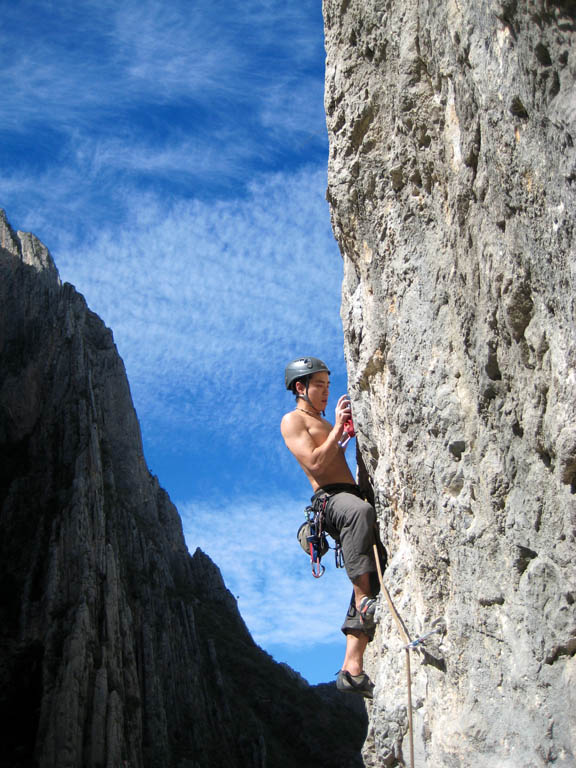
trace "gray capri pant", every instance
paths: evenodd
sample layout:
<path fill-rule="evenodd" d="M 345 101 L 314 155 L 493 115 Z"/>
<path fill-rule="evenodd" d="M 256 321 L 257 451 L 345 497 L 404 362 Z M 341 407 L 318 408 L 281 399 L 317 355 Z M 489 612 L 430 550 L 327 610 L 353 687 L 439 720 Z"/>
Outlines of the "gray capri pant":
<path fill-rule="evenodd" d="M 312 498 L 312 504 L 316 503 L 328 496 L 324 511 L 324 527 L 327 533 L 341 543 L 345 566 L 348 577 L 353 581 L 362 574 L 370 573 L 372 596 L 378 594 L 380 587 L 373 551 L 373 547 L 377 540 L 375 527 L 376 515 L 373 506 L 363 499 L 360 489 L 354 484 L 331 484 L 318 489 Z M 367 630 L 355 606 L 354 592 L 351 599 L 345 620 L 341 628 L 342 632 L 347 635 L 351 630 L 364 632 L 372 640 L 375 630 Z"/>

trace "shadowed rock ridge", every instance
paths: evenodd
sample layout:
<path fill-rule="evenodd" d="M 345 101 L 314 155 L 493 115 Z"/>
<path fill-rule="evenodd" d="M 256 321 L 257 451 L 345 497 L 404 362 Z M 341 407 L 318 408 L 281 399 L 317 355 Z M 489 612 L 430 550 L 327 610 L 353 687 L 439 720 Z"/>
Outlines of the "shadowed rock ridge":
<path fill-rule="evenodd" d="M 254 768 L 304 766 L 362 766 L 359 751 L 366 731 L 363 713 L 355 714 L 321 687 L 311 688 L 283 665 L 278 665 L 253 642 L 215 565 L 198 549 L 192 558 L 187 552 L 177 511 L 145 465 L 138 423 L 122 363 L 110 332 L 70 284 L 62 285 L 48 250 L 33 236 L 12 231 L 2 211 L 0 218 L 0 719 L 2 730 L 0 765 L 4 768 Z"/>
<path fill-rule="evenodd" d="M 416 763 L 418 767 L 530 768 L 547 765 L 576 766 L 576 615 L 575 529 L 576 525 L 576 375 L 574 218 L 576 209 L 576 14 L 574 2 L 475 0 L 324 0 L 327 60 L 325 100 L 330 141 L 328 196 L 334 229 L 344 261 L 342 312 L 350 390 L 360 453 L 376 497 L 381 530 L 392 555 L 386 578 L 395 602 L 413 637 L 427 630 L 438 615 L 446 617 L 447 635 L 431 639 L 427 652 L 413 655 Z M 408 760 L 406 698 L 402 650 L 396 629 L 385 606 L 370 663 L 377 687 L 364 754 L 368 766 L 406 765 Z"/>

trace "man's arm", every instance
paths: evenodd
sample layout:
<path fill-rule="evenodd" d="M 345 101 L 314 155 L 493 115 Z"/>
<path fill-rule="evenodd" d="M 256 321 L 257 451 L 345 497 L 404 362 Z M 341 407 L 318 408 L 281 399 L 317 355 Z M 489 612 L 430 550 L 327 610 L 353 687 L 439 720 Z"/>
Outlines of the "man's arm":
<path fill-rule="evenodd" d="M 350 404 L 347 396 L 343 395 L 338 402 L 335 413 L 335 424 L 321 444 L 317 445 L 309 431 L 304 418 L 294 410 L 282 419 L 281 429 L 286 445 L 296 458 L 309 473 L 313 475 L 322 474 L 332 463 L 341 450 L 339 443 L 344 431 L 344 424 L 350 417 Z"/>

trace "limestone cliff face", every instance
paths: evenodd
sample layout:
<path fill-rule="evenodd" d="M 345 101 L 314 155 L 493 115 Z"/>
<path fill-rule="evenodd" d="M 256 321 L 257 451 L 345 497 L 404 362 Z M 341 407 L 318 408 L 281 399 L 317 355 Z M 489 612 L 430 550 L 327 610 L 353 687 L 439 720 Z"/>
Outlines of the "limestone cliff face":
<path fill-rule="evenodd" d="M 526 768 L 551 764 L 576 766 L 576 632 L 575 601 L 576 454 L 575 217 L 576 205 L 576 15 L 573 2 L 496 0 L 324 0 L 327 58 L 325 102 L 330 139 L 328 200 L 344 263 L 342 312 L 350 386 L 360 452 L 375 491 L 382 534 L 391 550 L 388 587 L 413 637 L 421 633 L 440 615 L 446 618 L 447 634 L 413 657 L 416 765 Z M 403 657 L 397 632 L 384 605 L 370 664 L 378 686 L 365 753 L 366 765 L 404 765 L 408 758 Z"/>
<path fill-rule="evenodd" d="M 199 549 L 192 558 L 187 552 L 177 511 L 145 465 L 139 430 L 123 365 L 110 332 L 70 284 L 62 285 L 49 253 L 35 237 L 12 231 L 2 212 L 0 219 L 0 663 L 1 764 L 5 768 L 253 768 L 301 766 L 357 766 L 365 729 L 364 721 L 327 692 L 308 687 L 296 674 L 277 664 L 253 642 L 216 567 Z"/>

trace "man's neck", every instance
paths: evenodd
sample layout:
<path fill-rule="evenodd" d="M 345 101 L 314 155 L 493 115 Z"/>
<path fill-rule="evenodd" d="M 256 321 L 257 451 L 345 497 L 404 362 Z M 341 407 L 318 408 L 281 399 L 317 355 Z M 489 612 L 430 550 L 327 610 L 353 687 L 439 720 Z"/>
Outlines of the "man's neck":
<path fill-rule="evenodd" d="M 295 410 L 303 412 L 317 418 L 321 419 L 322 417 L 321 412 L 316 410 L 314 407 L 309 404 L 297 403 Z"/>

